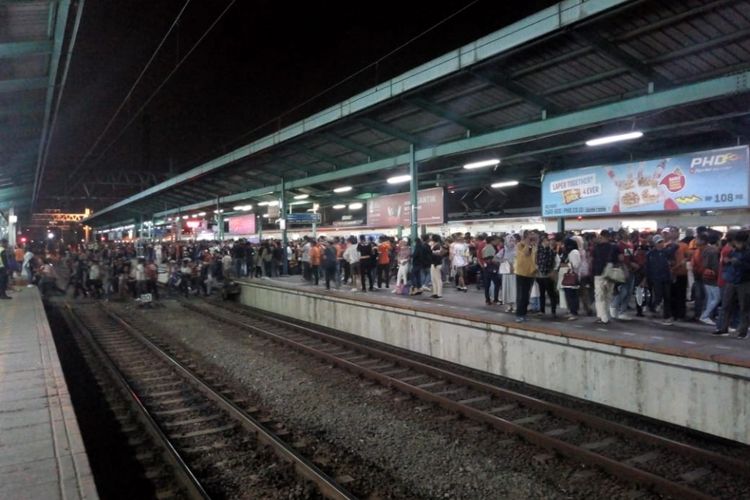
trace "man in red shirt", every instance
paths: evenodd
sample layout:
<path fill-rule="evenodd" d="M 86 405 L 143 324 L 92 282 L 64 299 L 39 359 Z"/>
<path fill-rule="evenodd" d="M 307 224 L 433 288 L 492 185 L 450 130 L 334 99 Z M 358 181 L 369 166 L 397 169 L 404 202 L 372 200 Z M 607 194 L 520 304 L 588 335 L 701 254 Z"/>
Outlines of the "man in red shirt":
<path fill-rule="evenodd" d="M 389 288 L 390 276 L 390 259 L 391 245 L 386 236 L 381 236 L 379 239 L 377 263 L 378 277 L 378 288 L 381 289 L 384 280 L 386 288 Z"/>

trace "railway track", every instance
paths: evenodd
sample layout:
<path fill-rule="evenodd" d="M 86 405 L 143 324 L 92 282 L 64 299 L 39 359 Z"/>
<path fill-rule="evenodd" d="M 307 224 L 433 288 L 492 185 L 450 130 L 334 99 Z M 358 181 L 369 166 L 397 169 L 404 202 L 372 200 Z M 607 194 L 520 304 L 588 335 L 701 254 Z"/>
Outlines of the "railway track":
<path fill-rule="evenodd" d="M 659 494 L 679 499 L 746 498 L 750 493 L 750 463 L 595 416 L 495 386 L 396 354 L 354 342 L 309 326 L 302 325 L 247 308 L 212 301 L 210 304 L 181 300 L 183 306 L 200 314 L 268 339 L 415 397 L 424 400 L 508 434 L 516 435 L 535 445 L 582 463 L 601 469 L 615 477 L 651 489 Z"/>
<path fill-rule="evenodd" d="M 243 402 L 213 388 L 184 365 L 141 334 L 124 319 L 98 305 L 94 304 L 66 308 L 66 314 L 74 328 L 83 334 L 107 369 L 131 395 L 145 429 L 162 448 L 184 495 L 189 498 L 209 498 L 213 494 L 217 496 L 250 496 L 267 498 L 308 497 L 323 497 L 333 499 L 350 499 L 354 497 L 282 439 L 286 431 L 272 429 L 241 407 Z"/>

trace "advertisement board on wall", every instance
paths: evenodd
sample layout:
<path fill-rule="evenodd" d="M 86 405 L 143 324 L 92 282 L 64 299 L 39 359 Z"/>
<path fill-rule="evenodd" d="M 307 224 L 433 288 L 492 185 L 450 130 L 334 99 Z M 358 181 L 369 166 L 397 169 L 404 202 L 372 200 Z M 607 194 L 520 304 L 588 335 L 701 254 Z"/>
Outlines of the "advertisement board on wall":
<path fill-rule="evenodd" d="M 411 222 L 411 209 L 410 192 L 396 194 L 377 197 L 367 201 L 367 225 L 371 227 L 384 227 L 409 226 Z M 443 187 L 418 191 L 418 210 L 417 215 L 419 224 L 440 224 L 444 222 L 444 210 Z"/>
<path fill-rule="evenodd" d="M 734 147 L 686 154 L 646 161 L 608 166 L 598 166 L 546 173 L 542 185 L 542 216 L 555 217 L 691 210 L 704 210 L 748 207 L 750 192 L 750 169 L 747 146 Z"/>
<path fill-rule="evenodd" d="M 256 229 L 256 218 L 255 214 L 236 216 L 228 218 L 229 226 L 228 234 L 233 235 L 245 235 L 254 234 Z"/>

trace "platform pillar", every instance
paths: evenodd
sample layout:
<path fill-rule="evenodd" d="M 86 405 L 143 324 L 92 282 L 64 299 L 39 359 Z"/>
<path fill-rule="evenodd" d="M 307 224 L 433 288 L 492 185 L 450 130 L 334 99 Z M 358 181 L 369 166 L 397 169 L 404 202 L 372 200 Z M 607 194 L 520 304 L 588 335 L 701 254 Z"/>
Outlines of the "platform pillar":
<path fill-rule="evenodd" d="M 287 206 L 285 193 L 286 189 L 285 184 L 285 179 L 282 175 L 281 180 L 281 191 L 279 201 L 279 211 L 281 218 L 279 222 L 282 236 L 282 275 L 288 275 L 288 269 L 287 248 L 288 244 L 287 223 L 286 215 L 287 213 Z"/>
<path fill-rule="evenodd" d="M 415 244 L 418 234 L 418 179 L 417 181 L 418 169 L 415 154 L 415 149 L 413 144 L 410 144 L 409 173 L 411 177 L 410 182 L 411 215 L 410 226 L 411 224 L 411 230 L 410 232 L 412 244 Z"/>

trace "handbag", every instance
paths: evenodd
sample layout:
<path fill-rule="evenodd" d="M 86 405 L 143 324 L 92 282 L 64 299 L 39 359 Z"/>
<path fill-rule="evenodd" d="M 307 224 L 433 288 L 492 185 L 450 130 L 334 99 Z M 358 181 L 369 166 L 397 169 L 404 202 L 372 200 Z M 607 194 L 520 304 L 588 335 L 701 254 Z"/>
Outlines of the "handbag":
<path fill-rule="evenodd" d="M 574 287 L 579 286 L 579 277 L 577 273 L 569 269 L 563 276 L 561 283 L 563 287 Z"/>
<path fill-rule="evenodd" d="M 606 265 L 602 274 L 604 278 L 617 283 L 622 283 L 626 282 L 626 277 L 624 269 L 620 266 L 616 266 L 610 262 Z"/>

